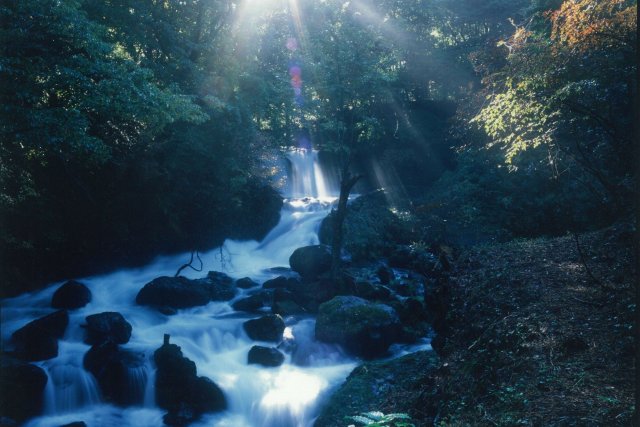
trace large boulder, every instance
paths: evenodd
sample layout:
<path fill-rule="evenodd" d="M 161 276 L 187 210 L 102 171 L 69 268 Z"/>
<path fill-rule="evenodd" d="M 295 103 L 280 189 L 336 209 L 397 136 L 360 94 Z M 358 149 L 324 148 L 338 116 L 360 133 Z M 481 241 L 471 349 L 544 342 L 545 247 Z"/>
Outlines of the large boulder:
<path fill-rule="evenodd" d="M 91 301 L 92 297 L 91 291 L 83 284 L 74 280 L 70 280 L 65 283 L 56 290 L 53 295 L 51 304 L 53 308 L 62 309 L 75 309 L 83 307 Z"/>
<path fill-rule="evenodd" d="M 0 387 L 2 388 L 0 402 L 0 418 L 7 417 L 16 421 L 21 422 L 29 418 L 39 415 L 43 411 L 44 391 L 48 378 L 44 370 L 39 367 L 18 360 L 3 354 L 0 358 Z"/>
<path fill-rule="evenodd" d="M 156 402 L 158 406 L 169 411 L 164 418 L 166 424 L 179 426 L 189 424 L 196 420 L 204 413 L 222 411 L 227 408 L 226 399 L 221 389 L 213 382 L 205 377 L 198 377 L 195 363 L 182 355 L 181 348 L 174 344 L 170 344 L 167 336 L 163 345 L 154 354 L 154 360 L 157 367 L 156 382 Z"/>
<path fill-rule="evenodd" d="M 62 338 L 67 327 L 69 320 L 67 311 L 63 310 L 59 310 L 29 323 L 12 334 L 11 340 L 15 346 L 15 354 L 18 358 L 29 361 L 37 361 L 50 359 L 58 356 L 58 339 Z"/>
<path fill-rule="evenodd" d="M 357 356 L 365 358 L 371 358 L 384 355 L 391 344 L 397 341 L 402 328 L 399 317 L 394 309 L 384 304 L 370 302 L 361 298 L 352 296 L 339 296 L 320 305 L 317 318 L 315 331 L 317 339 L 329 343 L 336 343 L 341 345 L 348 351 Z"/>
<path fill-rule="evenodd" d="M 254 312 L 260 310 L 264 305 L 264 296 L 261 294 L 256 294 L 243 298 L 242 298 L 232 303 L 233 309 L 237 311 Z"/>
<path fill-rule="evenodd" d="M 236 282 L 236 286 L 239 288 L 243 289 L 247 289 L 259 286 L 259 284 L 248 277 L 243 277 L 245 278 L 238 279 Z"/>
<path fill-rule="evenodd" d="M 359 281 L 354 284 L 354 291 L 355 295 L 371 301 L 388 301 L 392 299 L 392 295 L 391 291 L 388 287 L 381 285 L 376 285 L 366 281 Z"/>
<path fill-rule="evenodd" d="M 248 364 L 258 364 L 267 367 L 275 367 L 279 366 L 283 363 L 285 358 L 284 354 L 275 348 L 259 346 L 253 346 L 250 350 L 248 354 Z"/>
<path fill-rule="evenodd" d="M 276 314 L 271 314 L 259 318 L 246 321 L 243 325 L 244 329 L 249 337 L 254 340 L 265 341 L 278 342 L 282 340 L 285 324 L 281 316 Z"/>
<path fill-rule="evenodd" d="M 272 313 L 281 315 L 282 316 L 295 315 L 307 313 L 307 310 L 301 305 L 302 303 L 297 295 L 287 289 L 277 288 L 273 291 L 272 306 Z"/>
<path fill-rule="evenodd" d="M 291 288 L 297 286 L 300 282 L 298 278 L 294 277 L 278 276 L 278 277 L 265 281 L 262 286 L 265 289 L 284 289 Z"/>
<path fill-rule="evenodd" d="M 121 350 L 117 345 L 109 340 L 91 347 L 85 355 L 83 362 L 84 368 L 93 374 L 97 381 L 104 399 L 118 405 L 140 405 L 144 403 L 144 395 L 146 383 L 140 382 L 139 373 L 143 371 L 145 360 L 144 354 Z"/>
<path fill-rule="evenodd" d="M 101 344 L 107 342 L 111 342 L 115 344 L 124 344 L 128 342 L 131 336 L 132 328 L 131 324 L 118 312 L 102 312 L 104 313 L 94 314 L 86 317 L 86 335 L 85 342 L 92 345 Z"/>
<path fill-rule="evenodd" d="M 235 288 L 233 279 L 223 273 L 217 272 L 209 272 L 206 278 L 192 280 L 184 277 L 159 277 L 148 283 L 141 289 L 136 297 L 136 303 L 140 305 L 146 305 L 161 308 L 167 308 L 179 309 L 205 305 L 212 301 L 227 301 L 235 297 Z"/>
<path fill-rule="evenodd" d="M 289 262 L 292 270 L 300 274 L 305 281 L 316 279 L 320 275 L 327 272 L 331 269 L 332 258 L 330 246 L 324 245 L 313 245 L 296 249 L 290 257 Z"/>
<path fill-rule="evenodd" d="M 235 295 L 235 280 L 223 272 L 209 271 L 205 279 L 196 279 L 196 282 L 207 284 L 213 288 L 208 289 L 209 293 L 211 299 L 221 301 L 232 299 Z"/>
<path fill-rule="evenodd" d="M 408 216 L 399 214 L 403 207 L 392 206 L 383 190 L 377 190 L 368 194 L 362 195 L 349 204 L 344 222 L 344 249 L 350 253 L 354 261 L 372 261 L 388 255 L 396 244 L 407 244 L 414 238 Z M 331 213 L 322 221 L 319 232 L 319 239 L 322 244 L 331 244 L 335 213 Z"/>
<path fill-rule="evenodd" d="M 291 301 L 298 305 L 307 313 L 317 313 L 318 308 L 321 303 L 328 301 L 340 293 L 341 288 L 338 283 L 326 277 L 321 277 L 315 280 L 299 282 L 296 286 L 290 286 L 286 289 L 275 289 L 274 294 L 274 307 L 278 305 L 282 306 L 281 302 Z"/>

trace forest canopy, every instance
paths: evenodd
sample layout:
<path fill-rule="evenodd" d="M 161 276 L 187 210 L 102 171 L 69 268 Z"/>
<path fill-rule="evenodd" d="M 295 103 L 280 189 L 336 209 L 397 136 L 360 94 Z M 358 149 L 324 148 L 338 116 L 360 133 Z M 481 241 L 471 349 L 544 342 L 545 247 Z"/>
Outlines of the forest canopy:
<path fill-rule="evenodd" d="M 93 272 L 118 265 L 136 265 L 159 253 L 215 247 L 226 237 L 261 238 L 277 220 L 278 201 L 277 183 L 273 160 L 286 147 L 312 147 L 351 164 L 366 165 L 384 176 L 368 171 L 371 187 L 383 181 L 414 206 L 439 206 L 423 218 L 427 223 L 418 238 L 429 239 L 437 221 L 448 221 L 476 234 L 511 236 L 555 234 L 601 226 L 631 214 L 637 159 L 633 127 L 637 119 L 637 2 L 626 0 L 344 0 L 235 1 L 213 0 L 10 0 L 1 2 L 0 94 L 2 98 L 0 164 L 2 275 L 9 292 L 35 286 L 47 280 Z"/>

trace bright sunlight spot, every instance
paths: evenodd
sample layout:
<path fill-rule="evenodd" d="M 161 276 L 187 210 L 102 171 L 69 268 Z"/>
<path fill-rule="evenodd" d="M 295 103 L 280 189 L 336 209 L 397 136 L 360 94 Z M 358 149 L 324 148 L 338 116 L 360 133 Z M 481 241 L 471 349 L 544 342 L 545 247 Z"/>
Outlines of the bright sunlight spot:
<path fill-rule="evenodd" d="M 320 392 L 324 385 L 324 380 L 320 378 L 300 371 L 289 369 L 284 369 L 273 378 L 273 387 L 262 399 L 260 404 L 264 407 L 289 407 L 292 413 L 296 413 L 302 410 L 308 404 L 314 401 Z"/>

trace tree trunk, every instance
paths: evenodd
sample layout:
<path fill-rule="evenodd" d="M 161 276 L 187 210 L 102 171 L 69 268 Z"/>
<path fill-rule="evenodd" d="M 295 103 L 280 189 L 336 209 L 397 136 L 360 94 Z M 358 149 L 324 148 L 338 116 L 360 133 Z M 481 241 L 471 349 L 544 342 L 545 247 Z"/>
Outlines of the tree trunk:
<path fill-rule="evenodd" d="M 347 204 L 350 192 L 353 187 L 361 177 L 360 175 L 351 175 L 347 165 L 342 169 L 340 188 L 340 192 L 337 209 L 333 210 L 332 251 L 332 260 L 331 275 L 335 284 L 340 276 L 341 264 L 341 253 L 343 242 L 343 224 L 346 216 Z"/>

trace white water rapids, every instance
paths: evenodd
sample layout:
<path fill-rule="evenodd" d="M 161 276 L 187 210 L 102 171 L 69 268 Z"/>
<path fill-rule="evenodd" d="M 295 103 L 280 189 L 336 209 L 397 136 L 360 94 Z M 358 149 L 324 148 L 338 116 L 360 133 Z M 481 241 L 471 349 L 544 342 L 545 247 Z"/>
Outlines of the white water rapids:
<path fill-rule="evenodd" d="M 83 420 L 90 427 L 118 426 L 131 427 L 161 426 L 164 411 L 155 405 L 153 352 L 163 344 L 163 334 L 171 334 L 171 342 L 180 346 L 184 355 L 196 363 L 198 375 L 208 377 L 221 387 L 227 399 L 228 409 L 221 413 L 204 415 L 194 426 L 265 427 L 305 427 L 313 424 L 324 394 L 342 382 L 357 363 L 355 359 L 345 356 L 337 346 L 322 344 L 314 340 L 314 318 L 287 317 L 285 334 L 295 337 L 301 356 L 294 360 L 288 353 L 282 367 L 270 368 L 247 364 L 247 353 L 254 344 L 271 345 L 250 340 L 242 328 L 243 321 L 258 316 L 233 311 L 230 302 L 212 302 L 205 306 L 181 310 L 175 315 L 164 315 L 153 309 L 136 305 L 135 296 L 146 283 L 159 276 L 171 276 L 188 258 L 188 253 L 175 256 L 162 257 L 143 268 L 123 270 L 104 275 L 79 279 L 92 291 L 92 301 L 83 308 L 69 311 L 70 321 L 64 337 L 59 341 L 59 353 L 56 358 L 34 363 L 45 370 L 49 378 L 45 393 L 45 414 L 26 423 L 30 427 L 52 427 Z M 291 199 L 286 200 L 279 223 L 262 241 L 226 241 L 223 246 L 201 255 L 205 266 L 202 273 L 183 270 L 183 274 L 191 278 L 203 277 L 208 271 L 223 271 L 235 279 L 248 276 L 260 283 L 279 274 L 268 270 L 273 267 L 288 267 L 288 258 L 296 248 L 318 243 L 317 231 L 334 198 L 318 164 L 316 153 L 298 151 L 289 154 L 292 171 Z M 120 348 L 144 354 L 144 363 L 130 372 L 130 392 L 139 397 L 140 405 L 128 407 L 113 406 L 102 401 L 96 381 L 83 367 L 83 358 L 90 346 L 83 343 L 85 316 L 106 311 L 120 312 L 133 327 L 131 340 Z M 29 322 L 52 312 L 51 297 L 61 283 L 54 283 L 42 290 L 2 301 L 2 339 L 8 351 L 11 333 Z M 239 289 L 235 299 L 246 297 L 248 291 Z"/>

